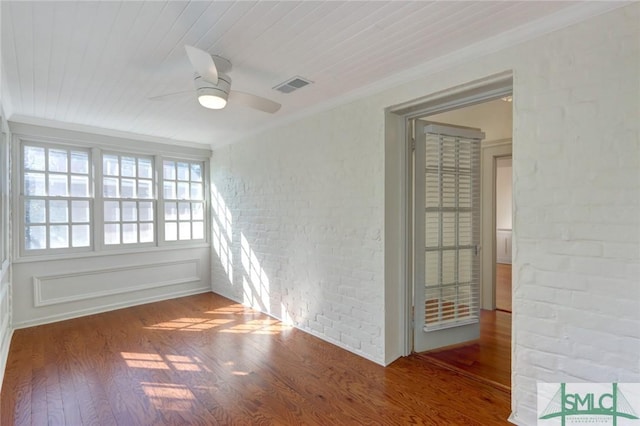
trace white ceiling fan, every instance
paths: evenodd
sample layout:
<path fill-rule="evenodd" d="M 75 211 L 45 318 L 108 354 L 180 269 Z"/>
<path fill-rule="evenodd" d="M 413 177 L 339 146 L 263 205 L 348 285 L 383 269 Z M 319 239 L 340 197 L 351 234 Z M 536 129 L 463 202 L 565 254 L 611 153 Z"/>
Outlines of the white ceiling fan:
<path fill-rule="evenodd" d="M 234 103 L 240 104 L 268 113 L 275 113 L 281 108 L 281 104 L 253 94 L 231 90 L 231 79 L 227 74 L 233 69 L 230 61 L 219 56 L 213 56 L 206 52 L 193 46 L 185 45 L 186 52 L 195 72 L 194 83 L 198 100 L 203 107 L 211 109 L 221 109 L 225 107 L 228 101 Z M 162 95 L 148 98 L 152 100 L 158 100 L 185 93 L 192 93 L 188 91 Z"/>

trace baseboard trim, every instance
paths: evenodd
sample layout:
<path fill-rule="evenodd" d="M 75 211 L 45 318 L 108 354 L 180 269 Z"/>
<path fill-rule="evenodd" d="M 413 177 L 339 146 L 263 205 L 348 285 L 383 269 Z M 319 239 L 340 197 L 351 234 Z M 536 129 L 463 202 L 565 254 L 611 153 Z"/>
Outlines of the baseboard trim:
<path fill-rule="evenodd" d="M 47 324 L 90 315 L 136 306 L 159 301 L 173 299 L 186 296 L 211 292 L 211 286 L 201 287 L 193 289 L 168 293 L 160 295 L 137 299 L 130 301 L 122 302 L 99 306 L 43 317 L 28 320 L 19 322 L 13 324 L 14 329 L 20 329 Z"/>

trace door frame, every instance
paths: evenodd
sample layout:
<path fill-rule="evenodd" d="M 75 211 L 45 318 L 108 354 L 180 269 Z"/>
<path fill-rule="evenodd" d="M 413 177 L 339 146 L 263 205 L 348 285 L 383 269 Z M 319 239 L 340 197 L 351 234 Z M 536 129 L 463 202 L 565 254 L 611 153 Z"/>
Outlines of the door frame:
<path fill-rule="evenodd" d="M 411 186 L 413 153 L 411 120 L 496 99 L 513 94 L 513 71 L 505 71 L 401 104 L 390 107 L 385 110 L 385 185 L 384 252 L 385 344 L 384 363 L 389 364 L 399 357 L 411 354 L 413 349 L 413 301 L 412 228 L 411 221 L 412 207 Z"/>
<path fill-rule="evenodd" d="M 495 293 L 496 259 L 496 163 L 498 158 L 512 157 L 512 138 L 486 142 L 481 145 L 481 241 L 482 247 L 480 265 L 481 282 L 480 286 L 481 298 L 480 303 L 481 309 L 495 310 L 496 306 Z"/>

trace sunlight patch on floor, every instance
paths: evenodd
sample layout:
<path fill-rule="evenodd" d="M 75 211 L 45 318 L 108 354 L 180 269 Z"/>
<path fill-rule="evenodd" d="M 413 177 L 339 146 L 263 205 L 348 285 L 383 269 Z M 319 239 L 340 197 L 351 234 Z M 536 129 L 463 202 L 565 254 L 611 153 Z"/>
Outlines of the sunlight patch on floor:
<path fill-rule="evenodd" d="M 185 411 L 193 409 L 195 398 L 194 394 L 184 385 L 142 382 L 141 384 L 143 391 L 155 408 L 160 410 Z"/>
<path fill-rule="evenodd" d="M 144 328 L 155 330 L 173 330 L 196 331 L 208 330 L 235 321 L 231 319 L 220 319 L 198 318 L 180 318 L 177 319 L 152 325 Z"/>
<path fill-rule="evenodd" d="M 202 371 L 201 365 L 204 364 L 196 357 L 192 357 L 180 355 L 167 355 L 163 356 L 159 354 L 147 353 L 120 352 L 127 366 L 132 368 L 155 369 L 167 370 L 172 369 L 179 371 L 192 371 L 197 372 Z"/>

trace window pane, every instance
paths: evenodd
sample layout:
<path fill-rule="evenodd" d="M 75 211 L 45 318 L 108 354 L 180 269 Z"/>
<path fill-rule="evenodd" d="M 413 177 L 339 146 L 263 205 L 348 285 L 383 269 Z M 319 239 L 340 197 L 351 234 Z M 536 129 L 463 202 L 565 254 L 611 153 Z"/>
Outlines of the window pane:
<path fill-rule="evenodd" d="M 179 225 L 179 239 L 182 240 L 190 240 L 191 238 L 191 223 L 189 222 L 180 222 Z"/>
<path fill-rule="evenodd" d="M 192 238 L 195 239 L 203 239 L 204 237 L 204 226 L 203 222 L 194 222 L 192 223 L 193 227 L 193 234 Z"/>
<path fill-rule="evenodd" d="M 192 183 L 191 186 L 191 199 L 194 200 L 199 200 L 203 199 L 202 186 L 202 184 L 198 183 Z"/>
<path fill-rule="evenodd" d="M 121 157 L 121 176 L 132 177 L 136 177 L 136 159 L 132 157 Z"/>
<path fill-rule="evenodd" d="M 30 170 L 45 171 L 45 149 L 40 147 L 24 146 L 24 169 Z"/>
<path fill-rule="evenodd" d="M 26 200 L 25 219 L 25 223 L 45 223 L 45 217 L 46 211 L 45 200 Z"/>
<path fill-rule="evenodd" d="M 189 199 L 190 194 L 189 193 L 189 183 L 187 182 L 178 182 L 177 187 L 177 199 L 182 199 L 180 200 Z"/>
<path fill-rule="evenodd" d="M 140 226 L 140 242 L 142 243 L 149 242 L 153 242 L 154 240 L 154 224 L 152 223 L 142 223 L 138 226 Z"/>
<path fill-rule="evenodd" d="M 123 235 L 123 244 L 137 243 L 138 241 L 137 228 L 137 224 L 131 223 L 127 223 L 122 225 Z"/>
<path fill-rule="evenodd" d="M 177 179 L 176 178 L 175 167 L 175 163 L 172 161 L 164 161 L 163 164 L 163 175 L 164 179 L 173 180 Z"/>
<path fill-rule="evenodd" d="M 118 156 L 112 155 L 103 155 L 103 175 L 117 176 L 119 175 Z"/>
<path fill-rule="evenodd" d="M 68 175 L 53 174 L 49 174 L 49 190 L 48 196 L 68 196 Z"/>
<path fill-rule="evenodd" d="M 89 201 L 72 201 L 72 222 L 76 223 L 83 222 L 90 222 L 89 216 L 90 217 Z"/>
<path fill-rule="evenodd" d="M 139 160 L 138 158 L 138 177 L 151 179 L 152 177 L 152 173 L 153 169 L 152 165 L 152 161 L 149 159 L 140 158 Z"/>
<path fill-rule="evenodd" d="M 45 195 L 45 175 L 42 173 L 25 173 L 25 195 Z"/>
<path fill-rule="evenodd" d="M 120 224 L 105 224 L 104 229 L 105 230 L 104 235 L 104 240 L 105 244 L 109 245 L 116 244 L 120 244 Z"/>
<path fill-rule="evenodd" d="M 137 221 L 137 203 L 135 202 L 123 202 L 122 205 L 122 220 L 125 221 Z"/>
<path fill-rule="evenodd" d="M 191 220 L 191 218 L 190 203 L 186 203 L 182 202 L 183 203 L 179 203 L 179 219 L 182 221 L 187 220 Z"/>
<path fill-rule="evenodd" d="M 90 225 L 72 225 L 72 247 L 88 247 L 90 244 Z"/>
<path fill-rule="evenodd" d="M 164 198 L 167 199 L 176 199 L 176 191 L 175 182 L 166 182 L 165 180 L 164 185 Z"/>
<path fill-rule="evenodd" d="M 46 248 L 46 226 L 27 226 L 25 230 L 25 247 L 27 250 L 38 249 L 42 249 Z"/>
<path fill-rule="evenodd" d="M 136 196 L 136 181 L 131 179 L 121 179 L 121 197 L 124 198 L 135 198 Z"/>
<path fill-rule="evenodd" d="M 177 218 L 177 207 L 176 203 L 165 203 L 165 220 L 176 220 Z"/>
<path fill-rule="evenodd" d="M 68 225 L 54 225 L 50 227 L 50 248 L 65 248 L 69 247 Z"/>
<path fill-rule="evenodd" d="M 104 204 L 104 220 L 109 222 L 114 221 L 120 221 L 120 203 L 117 201 L 106 201 Z"/>
<path fill-rule="evenodd" d="M 88 176 L 81 176 L 71 175 L 71 196 L 76 197 L 89 197 L 89 183 Z"/>
<path fill-rule="evenodd" d="M 177 239 L 177 223 L 175 222 L 169 222 L 165 223 L 165 240 L 170 241 L 176 241 Z"/>
<path fill-rule="evenodd" d="M 142 221 L 153 221 L 153 203 L 151 202 L 139 202 L 138 209 L 139 220 Z"/>
<path fill-rule="evenodd" d="M 192 219 L 195 220 L 204 220 L 203 203 L 193 203 L 191 204 L 192 214 Z"/>
<path fill-rule="evenodd" d="M 140 179 L 142 180 L 138 180 L 138 198 L 153 198 L 152 189 L 152 181 L 150 180 L 144 180 Z"/>
<path fill-rule="evenodd" d="M 66 200 L 49 200 L 49 222 L 54 223 L 65 223 L 69 222 L 68 217 L 68 204 Z"/>
<path fill-rule="evenodd" d="M 118 178 L 106 178 L 106 176 L 103 180 L 103 196 L 109 198 L 119 198 Z"/>
<path fill-rule="evenodd" d="M 191 180 L 194 181 L 201 182 L 202 180 L 202 176 L 201 165 L 199 164 L 191 164 Z"/>
<path fill-rule="evenodd" d="M 178 164 L 177 162 L 177 179 L 179 180 L 188 181 L 189 179 L 189 164 L 187 163 L 183 163 L 179 162 Z"/>
<path fill-rule="evenodd" d="M 49 149 L 49 171 L 58 172 L 68 172 L 67 165 L 67 151 L 63 150 Z"/>
<path fill-rule="evenodd" d="M 74 173 L 84 174 L 88 174 L 88 153 L 84 152 L 72 151 L 71 154 L 71 172 Z"/>

